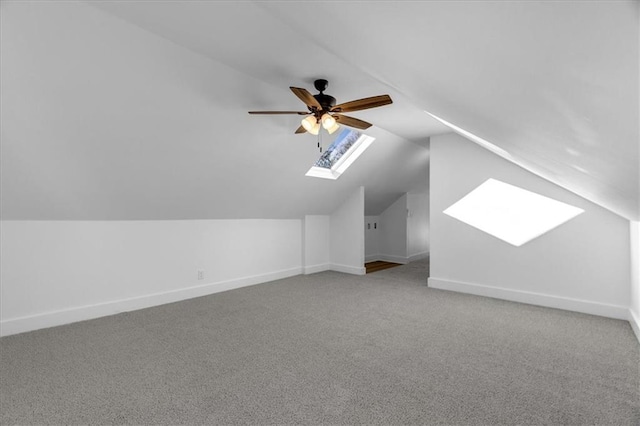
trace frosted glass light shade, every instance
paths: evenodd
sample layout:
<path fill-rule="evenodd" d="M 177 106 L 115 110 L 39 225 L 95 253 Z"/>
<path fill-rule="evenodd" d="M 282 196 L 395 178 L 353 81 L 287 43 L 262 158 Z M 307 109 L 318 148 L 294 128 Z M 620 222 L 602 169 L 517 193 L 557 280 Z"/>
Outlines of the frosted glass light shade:
<path fill-rule="evenodd" d="M 519 246 L 548 232 L 584 212 L 584 210 L 512 185 L 493 179 L 489 179 L 445 210 L 444 213 L 467 224 L 515 246 Z"/>
<path fill-rule="evenodd" d="M 313 135 L 318 135 L 320 130 L 320 125 L 319 123 L 315 123 L 315 125 L 308 130 L 307 129 L 308 133 L 309 133 Z"/>
<path fill-rule="evenodd" d="M 336 119 L 334 117 L 327 113 L 325 113 L 321 118 L 323 128 L 327 129 L 328 130 L 334 127 L 336 123 Z"/>
<path fill-rule="evenodd" d="M 311 133 L 311 130 L 318 124 L 316 118 L 312 115 L 305 118 L 301 121 L 301 124 L 306 131 Z"/>
<path fill-rule="evenodd" d="M 339 123 L 338 125 L 337 122 L 331 127 L 326 129 L 329 134 L 332 134 L 340 128 Z"/>

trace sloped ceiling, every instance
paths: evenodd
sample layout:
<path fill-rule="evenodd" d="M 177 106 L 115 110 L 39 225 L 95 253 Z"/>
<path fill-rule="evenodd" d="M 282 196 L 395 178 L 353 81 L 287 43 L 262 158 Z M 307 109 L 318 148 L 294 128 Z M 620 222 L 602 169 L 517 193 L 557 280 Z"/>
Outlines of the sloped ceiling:
<path fill-rule="evenodd" d="M 2 5 L 3 218 L 120 219 L 251 217 L 291 217 L 332 211 L 358 184 L 366 186 L 367 214 L 377 214 L 403 192 L 421 190 L 428 175 L 428 137 L 449 129 L 425 114 L 426 110 L 504 149 L 515 163 L 628 219 L 639 219 L 638 2 L 248 2 L 92 2 L 86 4 L 45 3 Z M 300 108 L 299 102 L 288 90 L 289 85 L 311 88 L 314 78 L 326 78 L 339 102 L 388 92 L 395 101 L 391 106 L 352 114 L 374 123 L 375 144 L 337 182 L 321 181 L 302 176 L 316 156 L 314 137 L 292 135 L 299 117 L 248 117 L 246 110 Z M 46 104 L 12 91 L 14 79 L 25 79 L 24 67 L 48 64 L 47 77 L 86 106 L 70 110 Z M 167 88 L 168 93 L 155 93 L 149 80 L 178 81 L 203 101 L 200 110 L 191 102 L 187 111 L 176 107 L 175 87 Z M 165 52 L 168 60 L 144 79 L 134 74 L 135 83 L 127 83 L 127 60 L 137 66 L 147 50 L 151 56 Z M 92 82 L 64 80 L 65 67 L 84 68 L 95 84 L 96 75 L 107 88 L 96 103 Z M 30 129 L 18 118 L 25 113 L 46 114 L 57 123 Z M 142 91 L 136 96 L 115 96 L 125 85 L 128 91 Z M 26 147 L 17 140 L 30 131 Z M 46 152 L 38 162 L 28 155 Z M 54 134 L 46 145 L 41 133 Z M 60 47 L 61 37 L 74 47 Z M 124 58 L 112 49 L 122 45 Z M 142 94 L 149 95 L 146 103 L 139 102 Z M 39 64 L 36 53 L 48 59 Z M 5 105 L 19 106 L 6 113 Z"/>

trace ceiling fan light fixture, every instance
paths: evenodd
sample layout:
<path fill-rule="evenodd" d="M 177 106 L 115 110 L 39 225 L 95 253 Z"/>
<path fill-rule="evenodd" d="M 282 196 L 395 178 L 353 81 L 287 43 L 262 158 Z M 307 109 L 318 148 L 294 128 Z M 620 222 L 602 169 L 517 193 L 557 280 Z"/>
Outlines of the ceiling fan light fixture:
<path fill-rule="evenodd" d="M 316 116 L 311 115 L 301 120 L 301 124 L 307 132 L 312 133 L 313 128 L 317 125 L 319 126 L 315 117 Z"/>
<path fill-rule="evenodd" d="M 320 131 L 321 127 L 319 123 L 317 123 L 307 132 L 313 135 L 318 135 Z"/>
<path fill-rule="evenodd" d="M 334 127 L 336 123 L 336 119 L 331 115 L 327 113 L 326 113 L 322 115 L 321 119 L 323 128 L 327 130 Z"/>
<path fill-rule="evenodd" d="M 340 128 L 340 126 L 337 122 L 331 127 L 326 129 L 329 134 L 332 134 Z"/>

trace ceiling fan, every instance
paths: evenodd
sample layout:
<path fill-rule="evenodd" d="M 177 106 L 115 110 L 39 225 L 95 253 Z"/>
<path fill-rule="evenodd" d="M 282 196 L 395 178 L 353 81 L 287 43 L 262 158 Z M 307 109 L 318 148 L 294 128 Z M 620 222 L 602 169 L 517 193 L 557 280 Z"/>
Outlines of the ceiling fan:
<path fill-rule="evenodd" d="M 291 91 L 307 105 L 308 111 L 249 111 L 249 114 L 294 114 L 308 116 L 302 120 L 302 125 L 295 130 L 296 135 L 307 132 L 317 136 L 321 125 L 331 134 L 337 130 L 340 124 L 359 129 L 368 129 L 372 124 L 359 119 L 343 115 L 342 113 L 363 110 L 387 105 L 393 103 L 389 95 L 382 95 L 360 99 L 336 105 L 336 99 L 332 96 L 322 93 L 328 88 L 328 81 L 324 79 L 318 79 L 314 81 L 314 87 L 320 92 L 314 96 L 304 88 L 290 87 Z"/>

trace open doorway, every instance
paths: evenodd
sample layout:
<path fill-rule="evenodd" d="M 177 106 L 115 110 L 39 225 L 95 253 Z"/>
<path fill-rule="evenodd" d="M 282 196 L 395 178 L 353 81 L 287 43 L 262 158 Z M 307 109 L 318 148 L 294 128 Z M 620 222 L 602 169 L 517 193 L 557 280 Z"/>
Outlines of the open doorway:
<path fill-rule="evenodd" d="M 404 193 L 378 214 L 365 215 L 365 265 L 368 273 L 390 268 L 394 266 L 407 264 L 419 261 L 421 265 L 426 265 L 425 280 L 428 276 L 429 242 L 429 204 L 428 191 L 418 193 Z"/>

